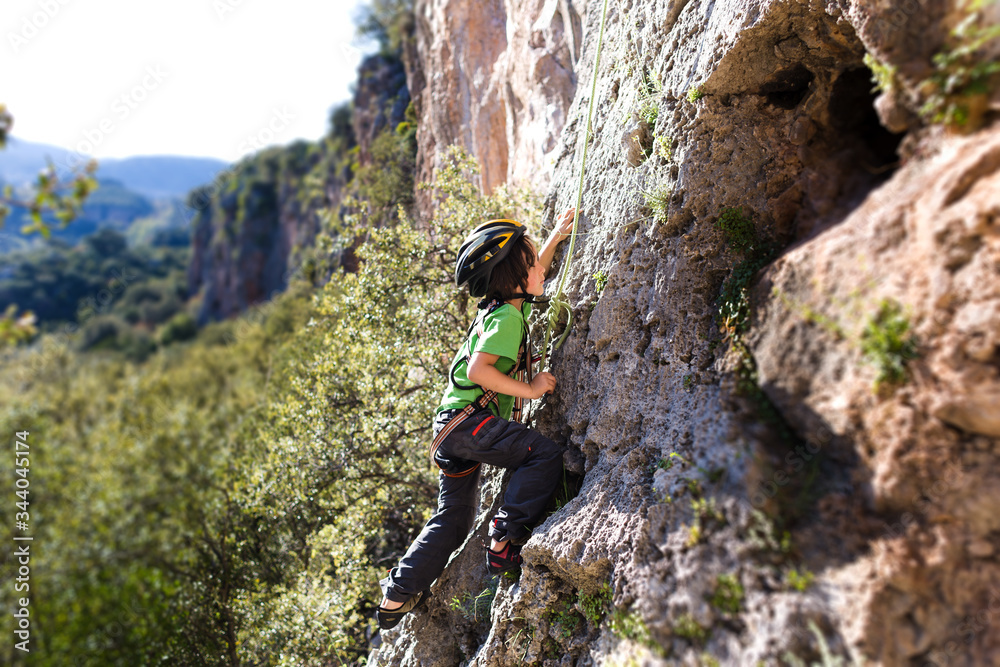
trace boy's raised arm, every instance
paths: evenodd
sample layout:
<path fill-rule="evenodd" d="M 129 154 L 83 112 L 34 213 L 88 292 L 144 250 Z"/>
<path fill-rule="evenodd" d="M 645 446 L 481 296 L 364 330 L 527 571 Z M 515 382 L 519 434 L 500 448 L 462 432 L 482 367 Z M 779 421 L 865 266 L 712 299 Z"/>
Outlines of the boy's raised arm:
<path fill-rule="evenodd" d="M 572 231 L 575 208 L 569 208 L 558 218 L 552 232 L 538 253 L 539 261 L 547 274 L 550 267 L 554 254 L 556 248 L 560 242 L 569 237 Z"/>

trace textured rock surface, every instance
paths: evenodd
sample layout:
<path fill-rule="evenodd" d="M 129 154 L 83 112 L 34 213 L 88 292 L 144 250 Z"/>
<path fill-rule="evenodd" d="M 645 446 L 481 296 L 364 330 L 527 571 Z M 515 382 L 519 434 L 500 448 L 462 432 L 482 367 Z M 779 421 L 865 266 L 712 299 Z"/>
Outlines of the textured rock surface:
<path fill-rule="evenodd" d="M 544 191 L 551 177 L 554 156 L 576 85 L 574 65 L 579 55 L 581 34 L 580 3 L 569 0 L 523 0 L 471 2 L 464 0 L 419 0 L 416 4 L 415 52 L 408 59 L 408 83 L 418 109 L 420 121 L 418 136 L 422 169 L 419 180 L 431 181 L 437 153 L 451 144 L 465 145 L 479 160 L 482 168 L 481 184 L 487 191 L 502 183 L 530 185 Z"/>
<path fill-rule="evenodd" d="M 1000 127 L 969 138 L 944 142 L 937 156 L 907 165 L 835 228 L 789 252 L 768 269 L 758 288 L 759 308 L 753 347 L 763 387 L 798 433 L 825 429 L 859 457 L 854 494 L 834 498 L 837 506 L 822 506 L 819 523 L 832 534 L 857 531 L 857 526 L 841 521 L 843 507 L 872 508 L 879 517 L 877 530 L 869 535 L 872 554 L 830 567 L 829 576 L 864 565 L 868 578 L 843 577 L 842 591 L 847 594 L 838 610 L 849 623 L 852 639 L 885 664 L 903 664 L 926 653 L 947 654 L 949 641 L 962 643 L 954 664 L 994 664 L 1000 655 L 1000 634 L 966 621 L 984 611 L 1000 611 L 1000 567 L 994 557 L 1000 522 L 994 507 L 1000 491 L 1000 473 L 996 466 L 1000 410 Z M 913 380 L 902 387 L 872 392 L 875 369 L 861 358 L 861 331 L 886 298 L 902 305 L 920 345 L 921 358 L 911 365 Z"/>
<path fill-rule="evenodd" d="M 997 566 L 1000 439 L 997 434 L 1000 309 L 1000 130 L 995 125 L 967 138 L 921 127 L 906 96 L 924 76 L 955 12 L 945 3 L 797 2 L 683 0 L 648 2 L 611 2 L 599 77 L 578 244 L 566 288 L 575 316 L 572 334 L 553 360 L 559 391 L 535 411 L 536 427 L 567 444 L 566 467 L 580 492 L 538 527 L 525 549 L 526 565 L 518 581 L 500 580 L 488 617 L 450 600 L 490 592 L 477 535 L 471 538 L 436 585 L 430 606 L 385 634 L 369 665 L 642 664 L 780 664 L 790 652 L 809 663 L 820 659 L 820 638 L 835 654 L 869 664 L 994 664 L 1000 661 L 1000 573 Z M 501 95 L 495 68 L 507 56 L 481 35 L 526 34 L 528 22 L 505 28 L 519 3 L 476 5 L 436 0 L 421 4 L 424 118 L 441 123 L 421 138 L 426 170 L 446 141 L 459 141 L 478 153 L 487 187 L 511 176 L 512 136 L 471 91 Z M 735 391 L 737 360 L 715 322 L 721 285 L 738 260 L 714 223 L 724 207 L 741 207 L 780 251 L 754 282 L 749 343 L 761 388 L 778 413 L 764 420 L 759 403 Z M 576 72 L 580 82 L 556 148 L 548 215 L 574 203 L 601 2 L 574 9 L 585 18 Z M 873 391 L 874 367 L 862 360 L 860 333 L 885 298 L 900 303 L 920 346 L 907 383 Z M 906 73 L 895 129 L 910 128 L 905 139 L 880 125 L 864 55 L 868 49 Z M 595 623 L 575 603 L 610 582 L 616 611 Z M 485 487 L 479 534 L 503 485 L 495 473 Z M 738 582 L 744 594 L 734 609 L 725 603 L 722 582 Z M 655 217 L 644 193 L 664 191 L 665 218 Z M 456 92 L 427 100 L 434 76 Z M 816 583 L 796 586 L 794 572 L 814 571 Z M 606 273 L 608 285 L 598 292 L 593 274 Z M 687 93 L 697 85 L 705 95 L 691 102 Z M 658 113 L 638 113 L 650 98 Z"/>

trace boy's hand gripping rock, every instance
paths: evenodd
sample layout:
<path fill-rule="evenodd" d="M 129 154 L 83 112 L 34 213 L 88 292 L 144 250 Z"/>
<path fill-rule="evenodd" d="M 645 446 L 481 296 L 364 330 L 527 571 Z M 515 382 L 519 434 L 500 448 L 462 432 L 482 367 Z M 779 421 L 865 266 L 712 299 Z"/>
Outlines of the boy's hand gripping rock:
<path fill-rule="evenodd" d="M 530 389 L 532 400 L 537 399 L 548 393 L 552 393 L 556 385 L 556 379 L 550 372 L 541 372 L 534 376 L 528 385 Z"/>

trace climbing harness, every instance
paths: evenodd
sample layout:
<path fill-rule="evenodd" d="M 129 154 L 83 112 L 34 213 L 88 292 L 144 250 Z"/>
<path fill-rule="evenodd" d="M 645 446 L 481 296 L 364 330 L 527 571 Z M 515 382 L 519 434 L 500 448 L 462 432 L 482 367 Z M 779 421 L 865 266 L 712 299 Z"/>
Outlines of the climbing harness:
<path fill-rule="evenodd" d="M 481 389 L 484 393 L 451 418 L 431 443 L 429 453 L 432 461 L 447 477 L 463 477 L 472 473 L 480 466 L 479 462 L 467 469 L 456 472 L 447 472 L 435 455 L 441 443 L 459 424 L 475 413 L 488 407 L 491 403 L 500 409 L 496 391 L 487 390 L 479 385 L 471 383 L 463 383 L 457 380 L 456 372 L 460 364 L 464 362 L 467 368 L 471 358 L 471 337 L 474 332 L 481 338 L 484 333 L 484 324 L 487 317 L 506 302 L 494 298 L 484 305 L 481 301 L 479 313 L 470 326 L 462 349 L 467 350 L 465 355 L 458 355 L 450 370 L 450 377 L 453 384 L 460 389 Z M 532 359 L 528 337 L 527 322 L 525 322 L 521 343 L 513 366 L 507 375 L 522 382 L 530 383 L 532 376 L 532 364 L 539 359 Z M 515 398 L 510 421 L 521 422 L 524 403 L 524 399 Z"/>
<path fill-rule="evenodd" d="M 592 80 L 592 88 L 589 105 L 579 184 L 570 243 L 566 256 L 566 261 L 562 268 L 560 282 L 555 294 L 550 300 L 550 308 L 548 314 L 548 325 L 544 339 L 540 369 L 544 369 L 552 332 L 564 308 L 567 314 L 567 322 L 564 330 L 558 341 L 554 345 L 553 351 L 557 350 L 563 343 L 568 335 L 572 321 L 572 311 L 563 291 L 569 267 L 571 263 L 582 199 L 587 152 L 591 136 L 591 129 L 598 71 L 603 40 L 603 36 L 608 4 L 608 0 L 604 0 L 603 8 Z"/>

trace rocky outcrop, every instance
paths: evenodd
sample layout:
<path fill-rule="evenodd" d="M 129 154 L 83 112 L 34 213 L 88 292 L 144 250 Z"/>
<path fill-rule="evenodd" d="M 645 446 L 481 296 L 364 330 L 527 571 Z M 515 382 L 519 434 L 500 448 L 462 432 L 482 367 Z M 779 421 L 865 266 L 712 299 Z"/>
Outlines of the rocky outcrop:
<path fill-rule="evenodd" d="M 919 111 L 931 60 L 960 16 L 952 4 L 852 2 L 636 0 L 610 4 L 589 148 L 581 227 L 566 290 L 575 313 L 571 336 L 552 360 L 558 391 L 533 412 L 536 428 L 567 444 L 565 485 L 580 489 L 534 530 L 519 580 L 487 579 L 479 539 L 504 487 L 499 472 L 488 475 L 477 529 L 436 584 L 430 604 L 384 636 L 369 665 L 772 664 L 819 661 L 824 651 L 859 664 L 989 665 L 1000 661 L 1000 569 L 995 562 L 1000 530 L 992 509 L 999 497 L 1000 302 L 1000 130 L 987 98 L 984 128 L 968 137 L 927 126 Z M 459 141 L 484 163 L 484 187 L 515 179 L 513 153 L 542 169 L 547 139 L 520 145 L 489 101 L 502 100 L 503 83 L 541 60 L 541 51 L 519 51 L 511 35 L 530 35 L 538 14 L 516 15 L 522 4 L 418 2 L 418 49 L 426 86 L 419 92 L 424 169 L 446 142 Z M 537 11 L 554 17 L 561 6 L 586 18 L 579 42 L 556 44 L 555 54 L 579 53 L 574 69 L 580 81 L 556 145 L 545 221 L 574 202 L 602 2 L 547 3 Z M 774 259 L 750 282 L 748 331 L 721 330 L 718 317 L 720 290 L 740 261 L 716 223 L 725 208 L 741 209 Z M 877 105 L 865 53 L 893 66 L 898 78 Z M 874 386 L 880 370 L 895 363 L 903 373 Z M 593 612 L 608 583 L 612 605 Z"/>
<path fill-rule="evenodd" d="M 994 664 L 1000 657 L 1000 636 L 984 622 L 1000 611 L 1000 565 L 996 562 L 1000 521 L 994 509 L 1000 490 L 996 459 L 1000 449 L 1000 126 L 969 138 L 944 140 L 935 156 L 910 162 L 832 230 L 784 255 L 766 271 L 757 289 L 758 308 L 752 348 L 759 367 L 761 385 L 798 433 L 828 432 L 831 448 L 856 455 L 853 492 L 831 493 L 819 507 L 815 526 L 803 532 L 812 544 L 833 545 L 846 533 L 868 543 L 859 553 L 828 551 L 814 557 L 826 566 L 825 578 L 836 580 L 839 603 L 834 606 L 848 640 L 884 664 L 907 664 L 915 659 L 947 664 Z M 909 323 L 920 357 L 909 365 L 910 382 L 873 391 L 880 358 L 863 352 L 873 330 L 886 332 L 892 324 L 879 317 L 888 304 L 899 304 L 899 317 Z M 867 513 L 871 520 L 859 526 L 852 517 Z"/>
<path fill-rule="evenodd" d="M 297 142 L 287 147 L 266 150 L 247 158 L 217 176 L 214 182 L 191 193 L 186 213 L 192 218 L 192 259 L 188 271 L 189 290 L 198 297 L 198 324 L 239 314 L 251 306 L 283 292 L 293 274 L 307 272 L 313 259 L 301 251 L 312 247 L 321 227 L 319 211 L 325 207 L 338 211 L 353 173 L 349 153 L 357 141 L 357 167 L 370 164 L 371 147 L 379 134 L 402 123 L 410 100 L 401 60 L 374 54 L 360 64 L 352 112 L 336 111 L 331 121 L 330 136 L 315 143 Z M 341 259 L 348 265 L 355 261 L 348 250 Z M 324 283 L 327 276 L 312 276 L 314 282 Z"/>
<path fill-rule="evenodd" d="M 196 296 L 198 323 L 235 316 L 252 306 L 282 292 L 297 268 L 292 256 L 295 250 L 312 244 L 319 227 L 316 210 L 325 200 L 302 202 L 302 178 L 321 162 L 323 156 L 318 146 L 299 142 L 285 149 L 272 149 L 245 159 L 220 176 L 214 183 L 193 191 L 189 198 L 187 213 L 192 216 L 192 258 L 188 268 L 189 291 Z M 334 172 L 326 188 L 327 192 L 339 193 L 344 185 L 343 175 Z"/>
<path fill-rule="evenodd" d="M 353 118 L 354 134 L 358 142 L 359 150 L 359 165 L 367 165 L 371 163 L 370 149 L 377 136 L 386 129 L 395 130 L 396 126 L 404 120 L 406 109 L 410 102 L 410 97 L 406 82 L 406 74 L 402 62 L 398 59 L 379 54 L 366 58 L 359 67 L 357 87 L 353 101 Z"/>
<path fill-rule="evenodd" d="M 469 2 L 458 0 L 420 0 L 416 3 L 414 41 L 407 58 L 408 79 L 420 120 L 418 135 L 420 166 L 419 181 L 432 181 L 437 155 L 453 143 L 466 146 L 481 164 L 481 186 L 488 192 L 500 184 L 527 185 L 543 191 L 550 181 L 559 140 L 576 86 L 575 65 L 581 49 L 581 3 L 568 0 L 528 0 Z"/>

